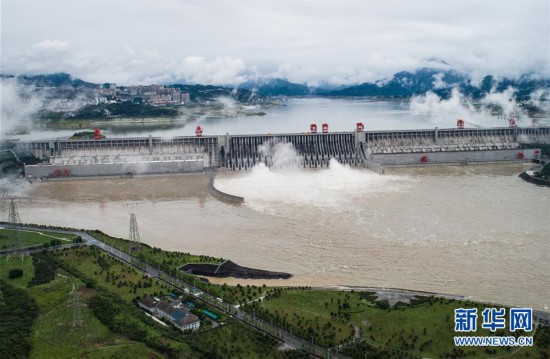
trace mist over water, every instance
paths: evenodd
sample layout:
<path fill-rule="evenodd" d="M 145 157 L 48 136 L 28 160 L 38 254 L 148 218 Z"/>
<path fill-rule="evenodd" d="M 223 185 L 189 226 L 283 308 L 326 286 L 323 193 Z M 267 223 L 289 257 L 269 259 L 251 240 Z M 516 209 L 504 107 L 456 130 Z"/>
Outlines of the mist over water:
<path fill-rule="evenodd" d="M 467 127 L 508 127 L 507 116 L 493 116 L 488 106 L 491 103 L 502 105 L 506 115 L 519 112 L 519 126 L 531 126 L 531 119 L 520 110 L 511 91 L 500 93 L 492 93 L 482 100 L 481 107 L 455 90 L 449 99 L 443 99 L 433 93 L 415 97 L 410 100 L 398 100 L 384 101 L 368 99 L 294 98 L 289 99 L 285 104 L 261 109 L 266 116 L 248 116 L 236 113 L 234 100 L 220 97 L 219 101 L 224 107 L 223 116 L 219 117 L 201 115 L 194 119 L 179 118 L 175 120 L 138 123 L 130 121 L 113 121 L 96 124 L 89 128 L 82 128 L 78 130 L 92 130 L 97 125 L 107 137 L 157 136 L 170 138 L 177 136 L 194 136 L 196 125 L 203 126 L 204 135 L 242 134 L 297 133 L 309 132 L 310 123 L 315 123 L 319 126 L 323 123 L 329 123 L 329 132 L 354 131 L 357 122 L 363 122 L 366 130 L 430 129 L 435 127 L 444 128 L 454 128 L 458 118 L 464 119 Z M 25 140 L 64 137 L 70 137 L 77 130 L 53 130 L 45 128 L 31 128 L 30 133 L 16 136 L 10 136 Z M 533 94 L 531 102 L 543 106 L 548 94 L 542 91 Z M 537 119 L 539 125 L 550 125 L 550 118 L 548 113 Z"/>
<path fill-rule="evenodd" d="M 272 159 L 269 167 L 263 162 L 256 165 L 250 170 L 231 177 L 224 177 L 216 182 L 216 186 L 223 191 L 244 197 L 247 205 L 256 210 L 277 215 L 284 215 L 289 206 L 312 207 L 320 209 L 343 211 L 349 211 L 354 209 L 354 200 L 366 193 L 388 192 L 397 191 L 403 186 L 407 177 L 381 176 L 373 172 L 364 170 L 341 164 L 334 157 L 330 160 L 328 168 L 309 169 L 300 167 L 300 157 L 291 143 L 276 143 L 269 141 L 258 148 L 263 158 Z"/>
<path fill-rule="evenodd" d="M 410 103 L 410 111 L 413 116 L 430 118 L 441 127 L 453 127 L 447 122 L 446 124 L 441 122 L 442 120 L 456 118 L 465 120 L 465 127 L 491 127 L 508 126 L 507 120 L 511 117 L 515 118 L 519 126 L 531 126 L 531 120 L 527 114 L 515 99 L 515 89 L 511 88 L 501 92 L 492 91 L 476 102 L 460 93 L 459 89 L 453 88 L 451 95 L 448 99 L 443 99 L 433 92 L 429 92 L 424 95 L 412 96 Z M 532 94 L 530 103 L 542 108 L 545 102 L 539 100 L 544 97 L 544 93 L 539 91 Z M 497 106 L 500 110 L 498 116 L 492 113 L 492 107 Z M 548 123 L 543 118 L 541 124 Z"/>
<path fill-rule="evenodd" d="M 380 193 L 400 191 L 410 179 L 405 176 L 381 176 L 373 172 L 352 168 L 348 165 L 342 165 L 336 159 L 331 159 L 329 167 L 322 169 L 304 169 L 297 166 L 275 169 L 266 167 L 262 162 L 255 166 L 247 173 L 240 173 L 236 176 L 222 177 L 216 181 L 216 186 L 223 191 L 245 197 L 246 205 L 251 208 L 267 213 L 284 216 L 288 215 L 295 216 L 301 213 L 291 210 L 287 206 L 310 207 L 320 210 L 354 211 L 355 201 L 368 193 Z"/>
<path fill-rule="evenodd" d="M 32 88 L 18 85 L 16 79 L 2 78 L 0 81 L 0 139 L 4 138 L 18 132 L 27 132 L 33 127 L 32 120 L 34 116 L 42 106 L 43 102 L 42 98 L 32 93 Z"/>

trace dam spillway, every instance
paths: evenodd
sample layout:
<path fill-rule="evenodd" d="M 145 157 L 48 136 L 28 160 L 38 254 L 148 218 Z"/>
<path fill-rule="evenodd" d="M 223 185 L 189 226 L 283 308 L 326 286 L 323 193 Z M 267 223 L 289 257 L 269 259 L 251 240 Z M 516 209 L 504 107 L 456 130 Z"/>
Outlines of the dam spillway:
<path fill-rule="evenodd" d="M 384 171 L 382 166 L 401 165 L 419 165 L 433 163 L 462 163 L 531 160 L 540 158 L 541 150 L 534 147 L 538 144 L 550 144 L 550 127 L 511 127 L 504 128 L 438 129 L 338 132 L 328 133 L 268 134 L 258 135 L 230 135 L 195 137 L 185 136 L 169 138 L 149 137 L 89 139 L 60 139 L 36 141 L 21 141 L 11 142 L 11 146 L 18 152 L 29 153 L 43 163 L 25 166 L 25 175 L 29 177 L 109 176 L 129 176 L 139 174 L 155 174 L 197 172 L 207 169 L 224 168 L 232 170 L 245 170 L 261 162 L 270 167 L 277 163 L 273 153 L 269 148 L 278 144 L 290 144 L 297 155 L 293 165 L 311 168 L 328 166 L 329 161 L 334 158 L 343 164 L 366 167 L 380 173 Z"/>
<path fill-rule="evenodd" d="M 327 167 L 331 158 L 335 158 L 341 163 L 355 165 L 362 163 L 362 158 L 355 144 L 355 133 L 322 133 L 320 134 L 286 134 L 258 136 L 254 135 L 231 136 L 228 142 L 227 153 L 222 153 L 220 166 L 232 169 L 246 169 L 262 162 L 271 168 L 276 162 L 273 156 L 273 151 L 265 147 L 280 144 L 292 144 L 298 156 L 297 165 L 301 167 Z"/>

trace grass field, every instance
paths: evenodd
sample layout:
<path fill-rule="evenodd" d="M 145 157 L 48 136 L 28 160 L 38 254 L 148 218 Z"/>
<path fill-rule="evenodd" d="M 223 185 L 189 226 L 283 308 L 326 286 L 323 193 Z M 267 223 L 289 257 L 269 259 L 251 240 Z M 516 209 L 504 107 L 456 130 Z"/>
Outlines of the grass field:
<path fill-rule="evenodd" d="M 50 243 L 54 240 L 61 244 L 67 244 L 72 242 L 72 240 L 76 238 L 76 236 L 68 234 L 52 232 L 42 232 L 39 230 L 19 230 L 18 232 L 19 240 L 19 244 L 18 248 L 43 244 Z M 8 229 L 0 228 L 0 250 L 5 249 L 10 245 L 11 239 L 12 231 Z"/>
<path fill-rule="evenodd" d="M 170 327 L 160 326 L 137 309 L 133 301 L 137 296 L 168 294 L 176 291 L 165 284 L 149 278 L 133 267 L 94 247 L 81 247 L 60 251 L 34 254 L 34 264 L 31 256 L 6 258 L 0 256 L 0 279 L 20 290 L 12 298 L 30 298 L 21 301 L 38 306 L 38 313 L 28 323 L 27 329 L 32 327 L 30 340 L 32 345 L 31 358 L 161 358 L 170 356 L 176 358 L 295 358 L 303 356 L 298 351 L 282 352 L 275 349 L 276 341 L 234 321 L 209 330 L 205 324 L 200 332 L 184 336 Z M 244 309 L 297 335 L 327 347 L 343 344 L 341 351 L 354 358 L 372 357 L 377 358 L 453 358 L 457 357 L 480 358 L 550 358 L 550 327 L 538 328 L 534 346 L 522 348 L 488 348 L 466 347 L 458 349 L 454 346 L 454 308 L 479 308 L 478 328 L 481 323 L 481 312 L 486 306 L 474 303 L 423 297 L 414 305 L 400 305 L 395 309 L 374 303 L 376 298 L 372 293 L 358 292 L 314 291 L 301 288 L 288 289 L 247 286 L 210 285 L 202 283 L 212 293 L 231 301 L 241 303 L 257 298 L 267 290 L 268 296 L 262 301 L 255 301 L 245 305 Z M 171 267 L 188 254 L 173 254 L 148 247 L 152 257 Z M 493 334 L 480 328 L 473 336 L 512 336 L 506 329 Z M 8 274 L 11 269 L 21 269 L 23 273 L 19 278 L 9 279 Z M 48 269 L 51 275 L 40 277 L 48 282 L 30 280 Z M 357 345 L 349 341 L 357 335 L 363 340 Z M 515 335 L 531 335 L 522 331 Z M 198 260 L 205 258 L 190 256 Z"/>
<path fill-rule="evenodd" d="M 244 358 L 248 359 L 261 358 L 308 358 L 307 355 L 294 352 L 282 352 L 275 349 L 277 341 L 270 337 L 264 336 L 243 325 L 231 322 L 223 326 L 218 327 L 208 332 L 194 335 L 190 337 L 190 343 L 196 351 L 200 352 L 202 357 L 207 358 Z"/>
<path fill-rule="evenodd" d="M 350 323 L 338 319 L 331 315 L 332 305 L 330 309 L 324 304 L 333 302 L 344 301 L 345 293 L 339 293 L 335 296 L 333 292 L 329 292 L 319 291 L 315 292 L 307 291 L 298 291 L 282 290 L 273 295 L 269 296 L 261 302 L 256 302 L 247 309 L 250 311 L 254 311 L 262 316 L 266 319 L 288 330 L 292 329 L 293 333 L 308 339 L 313 338 L 314 342 L 323 346 L 332 346 L 341 343 L 353 335 L 354 330 Z M 315 293 L 314 297 L 310 293 Z"/>
<path fill-rule="evenodd" d="M 146 276 L 134 268 L 126 264 L 95 248 L 89 247 L 83 247 L 68 251 L 58 252 L 58 258 L 68 264 L 82 273 L 87 277 L 92 278 L 100 285 L 110 291 L 115 292 L 126 301 L 130 302 L 138 296 L 167 294 L 169 290 L 168 286 Z"/>
<path fill-rule="evenodd" d="M 176 358 L 226 358 L 228 352 L 236 354 L 232 357 L 251 358 L 294 358 L 303 357 L 300 353 L 293 351 L 280 352 L 274 348 L 276 341 L 238 323 L 231 323 L 210 330 L 206 324 L 203 331 L 185 336 L 171 327 L 162 327 L 145 316 L 131 301 L 137 296 L 147 294 L 175 292 L 164 285 L 144 277 L 137 270 L 97 249 L 83 247 L 67 250 L 40 254 L 41 262 L 52 260 L 62 266 L 56 269 L 57 274 L 46 283 L 27 287 L 34 272 L 32 257 L 14 258 L 0 258 L 0 277 L 7 278 L 7 273 L 14 268 L 23 269 L 23 277 L 5 280 L 13 285 L 25 290 L 36 303 L 39 313 L 37 318 L 33 321 L 30 340 L 31 346 L 30 358 L 113 358 L 152 359 L 170 356 Z M 113 328 L 102 322 L 89 304 L 91 299 L 98 297 L 111 301 L 118 300 L 113 318 L 116 326 L 126 322 L 125 330 L 113 332 Z M 128 332 L 132 328 L 145 329 L 142 336 L 134 337 L 138 342 L 118 333 Z M 96 284 L 89 287 L 90 281 Z M 163 356 L 160 352 L 169 353 Z"/>
<path fill-rule="evenodd" d="M 29 358 L 77 358 L 81 357 L 94 358 L 163 358 L 160 354 L 142 344 L 131 341 L 124 337 L 113 333 L 95 317 L 86 304 L 87 298 L 93 295 L 79 279 L 61 273 L 48 283 L 26 288 L 34 274 L 32 256 L 21 257 L 0 257 L 0 277 L 12 286 L 26 290 L 29 295 L 36 303 L 39 309 L 39 315 L 33 323 L 31 340 L 32 348 Z M 23 276 L 15 279 L 7 279 L 10 269 L 23 269 Z"/>
<path fill-rule="evenodd" d="M 464 353 L 455 353 L 453 338 L 456 334 L 454 330 L 454 308 L 478 308 L 478 326 L 479 330 L 475 332 L 475 336 L 489 336 L 493 335 L 508 336 L 513 334 L 506 330 L 497 331 L 494 335 L 489 330 L 481 329 L 481 313 L 486 306 L 483 305 L 452 300 L 434 299 L 414 307 L 404 306 L 392 309 L 381 309 L 371 301 L 370 296 L 357 293 L 327 291 L 279 290 L 264 300 L 250 308 L 268 320 L 272 318 L 286 327 L 292 326 L 295 332 L 303 336 L 310 335 L 319 343 L 323 344 L 322 333 L 326 335 L 327 329 L 323 327 L 324 323 L 332 321 L 334 327 L 342 328 L 342 332 L 338 332 L 334 342 L 351 335 L 346 329 L 351 324 L 359 327 L 368 344 L 376 348 L 387 349 L 398 357 L 404 354 L 432 358 L 451 356 L 464 356 L 480 358 L 508 356 L 515 358 L 537 358 L 542 356 L 540 347 L 525 347 L 516 352 L 511 348 L 492 348 L 490 353 L 484 348 L 469 347 L 464 349 Z M 312 325 L 315 332 L 313 335 L 307 328 Z M 543 352 L 550 355 L 550 348 L 546 347 Z M 527 337 L 533 334 L 521 332 Z"/>
<path fill-rule="evenodd" d="M 222 263 L 224 259 L 201 255 L 194 255 L 189 253 L 169 251 L 165 251 L 158 248 L 151 247 L 145 244 L 141 244 L 142 249 L 138 251 L 133 251 L 133 255 L 143 260 L 156 265 L 166 270 L 170 269 L 175 270 L 187 263 Z M 125 239 L 117 238 L 109 236 L 99 231 L 90 231 L 89 234 L 100 240 L 113 246 L 114 247 L 126 252 L 134 246 L 131 242 Z"/>
<path fill-rule="evenodd" d="M 63 277 L 59 280 L 69 281 L 71 286 L 70 290 L 64 297 L 61 303 L 50 310 L 40 317 L 37 334 L 42 341 L 66 348 L 80 348 L 94 346 L 109 345 L 116 344 L 116 340 L 113 340 L 110 331 L 95 317 L 86 304 L 86 298 L 83 297 L 84 284 L 75 278 L 69 277 Z"/>
<path fill-rule="evenodd" d="M 120 351 L 123 346 L 128 351 L 133 352 L 136 358 L 148 358 L 150 354 L 157 355 L 152 351 L 137 343 L 132 342 L 123 337 L 114 334 L 93 315 L 86 304 L 86 294 L 83 290 L 83 283 L 75 278 L 64 275 L 59 275 L 56 279 L 49 283 L 31 288 L 31 295 L 39 305 L 41 314 L 34 323 L 33 330 L 31 358 L 72 358 L 85 356 L 92 357 L 113 357 L 110 355 Z M 77 292 L 80 300 L 76 300 Z"/>
<path fill-rule="evenodd" d="M 208 285 L 200 281 L 197 276 L 190 275 L 186 274 L 178 269 L 186 263 L 222 263 L 224 259 L 179 252 L 165 251 L 158 248 L 153 248 L 143 244 L 139 251 L 132 251 L 132 255 L 180 278 L 189 282 L 200 288 L 209 292 L 218 297 L 222 297 L 227 301 L 234 304 L 241 303 L 255 299 L 262 295 L 265 290 L 256 286 L 236 286 L 236 287 L 224 285 Z M 132 245 L 128 240 L 112 237 L 98 231 L 90 231 L 89 234 L 123 251 L 127 252 Z"/>
<path fill-rule="evenodd" d="M 39 309 L 39 315 L 33 323 L 30 340 L 32 348 L 29 358 L 77 358 L 81 357 L 94 358 L 163 358 L 159 354 L 139 343 L 134 342 L 113 333 L 95 317 L 86 304 L 87 298 L 92 294 L 83 285 L 81 281 L 66 274 L 59 274 L 49 283 L 26 288 L 34 274 L 32 257 L 26 256 L 22 258 L 18 257 L 0 257 L 0 276 L 9 285 L 26 290 L 29 295 L 36 303 Z M 7 273 L 14 268 L 23 269 L 23 276 L 15 279 L 7 279 Z M 78 292 L 79 300 L 75 299 Z"/>
<path fill-rule="evenodd" d="M 1 279 L 5 280 L 11 285 L 18 288 L 26 288 L 29 282 L 34 276 L 34 268 L 31 256 L 25 256 L 21 257 L 17 256 L 10 256 L 8 257 L 0 257 L 0 275 Z M 13 279 L 8 279 L 8 274 L 11 269 L 23 269 L 23 276 L 19 278 Z"/>

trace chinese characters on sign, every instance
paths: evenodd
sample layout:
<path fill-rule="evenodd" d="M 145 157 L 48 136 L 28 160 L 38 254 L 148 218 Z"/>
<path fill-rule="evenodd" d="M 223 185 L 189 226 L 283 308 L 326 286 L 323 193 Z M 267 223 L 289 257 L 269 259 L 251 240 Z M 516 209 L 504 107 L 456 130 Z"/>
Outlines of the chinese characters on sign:
<path fill-rule="evenodd" d="M 512 333 L 517 330 L 522 330 L 529 332 L 533 330 L 533 315 L 532 308 L 511 308 L 509 311 L 509 329 Z M 468 309 L 460 308 L 455 310 L 455 332 L 473 332 L 477 331 L 477 321 L 478 315 L 477 308 Z M 480 328 L 487 329 L 494 333 L 497 329 L 506 329 L 506 308 L 487 308 L 483 310 L 482 315 L 483 321 Z"/>
<path fill-rule="evenodd" d="M 518 330 L 529 332 L 533 331 L 533 312 L 532 308 L 509 308 L 509 317 L 506 317 L 506 308 L 487 308 L 482 311 L 481 315 L 482 319 L 481 328 L 486 329 L 493 333 L 500 329 L 505 329 L 508 318 L 508 328 L 510 332 L 514 332 Z M 454 336 L 455 346 L 533 346 L 533 336 Z M 478 308 L 473 308 L 467 309 L 463 308 L 455 309 L 455 332 L 477 332 Z"/>

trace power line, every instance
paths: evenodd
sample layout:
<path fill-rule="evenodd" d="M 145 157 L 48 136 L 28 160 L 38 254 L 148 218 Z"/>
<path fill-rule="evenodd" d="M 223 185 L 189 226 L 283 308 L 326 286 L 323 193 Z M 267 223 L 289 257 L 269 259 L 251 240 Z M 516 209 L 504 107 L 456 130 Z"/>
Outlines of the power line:
<path fill-rule="evenodd" d="M 8 223 L 10 224 L 9 237 L 9 241 L 8 248 L 14 251 L 16 251 L 24 247 L 24 243 L 23 243 L 19 229 L 21 222 L 16 202 L 14 197 L 11 197 L 9 202 L 8 219 Z M 24 250 L 21 250 L 18 254 L 22 256 L 28 253 Z"/>
<path fill-rule="evenodd" d="M 137 222 L 136 216 L 133 212 L 130 216 L 130 220 L 129 241 L 131 242 L 129 245 L 129 252 L 132 251 L 137 251 L 141 249 L 141 243 Z"/>
<path fill-rule="evenodd" d="M 74 297 L 73 298 L 73 323 L 72 325 L 74 329 L 74 327 L 82 325 L 83 322 L 81 313 L 80 296 L 80 292 L 76 289 L 73 293 Z"/>

